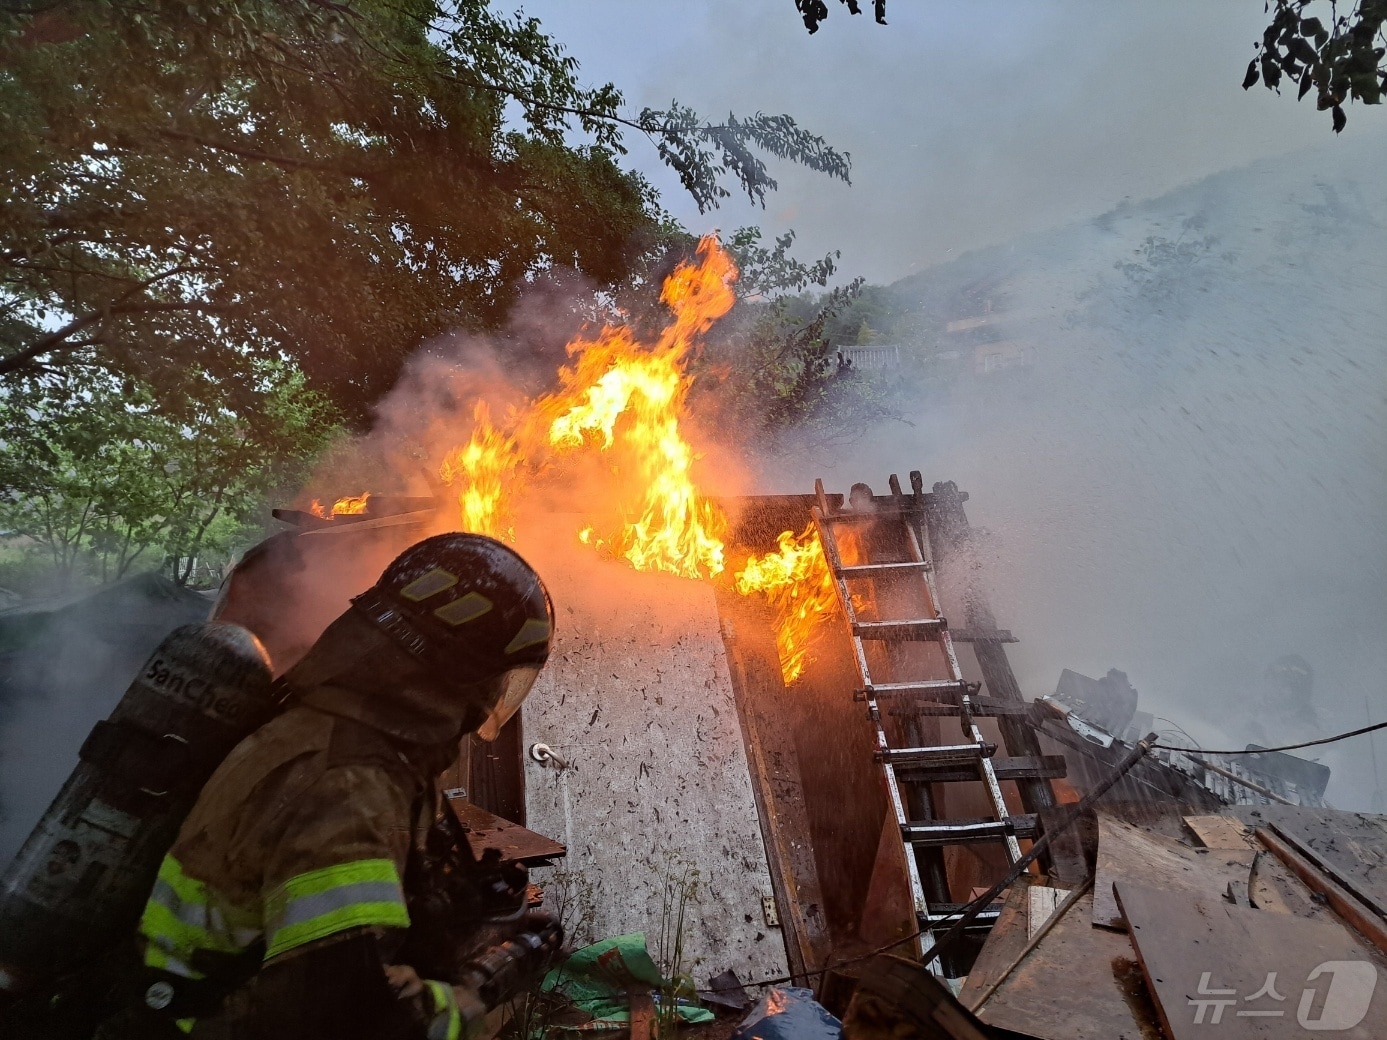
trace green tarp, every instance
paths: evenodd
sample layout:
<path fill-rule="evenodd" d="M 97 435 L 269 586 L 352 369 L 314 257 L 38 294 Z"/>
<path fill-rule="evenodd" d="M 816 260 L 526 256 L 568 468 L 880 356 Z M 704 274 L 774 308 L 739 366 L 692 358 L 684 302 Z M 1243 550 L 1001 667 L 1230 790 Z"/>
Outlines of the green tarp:
<path fill-rule="evenodd" d="M 641 989 L 654 991 L 657 1006 L 662 997 L 673 992 L 673 984 L 663 978 L 648 952 L 644 933 L 634 933 L 604 940 L 576 951 L 561 965 L 546 976 L 542 988 L 566 995 L 577 1007 L 593 1016 L 592 1021 L 576 1028 L 583 1031 L 596 1031 L 625 1028 L 630 1022 L 628 992 Z M 680 1000 L 675 1010 L 682 1021 L 693 1024 L 711 1021 L 715 1016 L 708 1010 Z"/>

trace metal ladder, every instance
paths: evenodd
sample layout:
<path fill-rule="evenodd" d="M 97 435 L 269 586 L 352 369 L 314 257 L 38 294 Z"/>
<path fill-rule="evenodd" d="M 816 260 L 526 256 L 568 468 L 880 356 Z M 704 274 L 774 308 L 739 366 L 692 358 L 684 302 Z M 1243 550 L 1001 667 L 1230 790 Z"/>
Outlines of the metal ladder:
<path fill-rule="evenodd" d="M 882 770 L 889 806 L 901 834 L 903 860 L 919 926 L 918 951 L 926 962 L 937 930 L 945 930 L 959 904 L 951 903 L 942 851 L 948 846 L 982 842 L 1001 842 L 1010 865 L 1022 856 L 1018 840 L 1037 836 L 1037 813 L 1013 814 L 1008 810 L 999 780 L 1044 781 L 1045 803 L 1054 804 L 1047 777 L 1064 775 L 1062 757 L 1034 755 L 996 760 L 997 745 L 986 740 L 975 719 L 998 716 L 1027 726 L 1025 705 L 1018 696 L 1007 700 L 979 697 L 981 685 L 964 680 L 947 620 L 942 617 L 919 473 L 911 473 L 914 494 L 907 500 L 895 475 L 890 476 L 891 499 L 871 498 L 871 509 L 832 509 L 821 480 L 816 481 L 813 517 L 849 631 L 860 682 L 854 698 L 864 702 L 876 736 L 875 758 Z M 945 675 L 893 677 L 891 682 L 875 682 L 865 643 L 875 641 L 885 647 L 888 659 L 894 646 L 927 640 L 936 643 L 942 652 Z M 849 584 L 910 581 L 918 576 L 920 583 L 913 591 L 925 608 L 917 617 L 863 620 Z M 980 780 L 992 809 L 990 819 L 936 818 L 931 784 Z M 899 525 L 895 556 L 903 546 L 905 559 L 845 564 L 838 531 L 845 526 L 857 527 L 864 552 L 884 541 L 890 525 Z M 919 739 L 919 721 L 935 716 L 958 717 L 962 742 L 927 744 Z M 915 737 L 911 746 L 892 746 L 881 702 L 899 706 L 887 715 L 914 721 L 893 727 Z M 1001 908 L 995 904 L 978 917 L 977 927 L 990 928 Z M 1039 752 L 1033 738 L 1023 750 Z"/>

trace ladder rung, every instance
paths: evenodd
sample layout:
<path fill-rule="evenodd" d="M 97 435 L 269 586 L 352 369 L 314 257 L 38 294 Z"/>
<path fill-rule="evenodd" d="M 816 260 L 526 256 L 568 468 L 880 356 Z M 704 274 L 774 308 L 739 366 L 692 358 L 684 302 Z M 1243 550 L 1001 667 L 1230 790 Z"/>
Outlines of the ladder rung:
<path fill-rule="evenodd" d="M 990 758 L 996 752 L 996 744 L 965 744 L 910 748 L 890 748 L 876 751 L 875 756 L 878 762 L 885 761 L 898 768 L 911 768 L 975 763 L 986 757 Z"/>
<path fill-rule="evenodd" d="M 1008 837 L 1033 838 L 1037 831 L 1035 814 L 1021 814 L 998 821 L 982 819 L 909 822 L 901 827 L 903 839 L 913 845 L 924 847 L 941 847 L 951 845 L 1004 840 Z"/>
<path fill-rule="evenodd" d="M 947 623 L 943 617 L 930 619 L 903 619 L 899 620 L 853 623 L 852 627 L 853 635 L 861 638 L 883 640 L 929 640 L 937 637 L 938 633 L 947 627 Z"/>
<path fill-rule="evenodd" d="M 929 701 L 904 704 L 891 709 L 888 714 L 893 717 L 932 716 L 957 716 L 962 714 L 961 704 Z M 1029 710 L 1026 705 L 1013 702 L 995 700 L 984 698 L 971 698 L 972 714 L 975 717 L 1022 716 L 1027 715 Z"/>
<path fill-rule="evenodd" d="M 1046 755 L 1037 757 L 1025 756 L 994 758 L 990 761 L 997 780 L 1012 780 L 1061 778 L 1067 775 L 1066 764 L 1062 755 Z M 897 770 L 897 780 L 906 783 L 944 783 L 978 781 L 980 777 L 977 768 L 962 770 L 958 769 L 921 767 Z"/>
<path fill-rule="evenodd" d="M 852 565 L 839 567 L 836 571 L 837 576 L 847 579 L 862 578 L 870 578 L 882 575 L 914 571 L 921 572 L 927 571 L 931 568 L 928 563 L 916 561 L 874 564 Z"/>
<path fill-rule="evenodd" d="M 947 916 L 943 913 L 918 914 L 917 918 L 922 928 L 926 928 L 931 931 L 945 931 L 958 920 L 958 915 Z M 1001 911 L 989 908 L 981 912 L 965 927 L 965 931 L 974 931 L 990 929 L 995 925 L 1000 916 Z"/>
<path fill-rule="evenodd" d="M 873 684 L 863 689 L 854 690 L 854 699 L 859 701 L 866 700 L 869 694 L 874 699 L 889 698 L 916 693 L 943 692 L 960 693 L 965 692 L 974 693 L 980 688 L 980 684 L 953 680 L 927 680 L 911 683 L 893 683 Z"/>
<path fill-rule="evenodd" d="M 955 642 L 985 642 L 1014 643 L 1019 641 L 1009 630 L 997 629 L 954 628 L 950 630 L 951 639 Z"/>
<path fill-rule="evenodd" d="M 943 903 L 930 903 L 929 912 L 917 914 L 917 918 L 921 924 L 930 924 L 941 923 L 947 925 L 956 920 L 966 909 L 971 904 Z M 994 902 L 980 912 L 980 918 L 990 916 L 994 921 L 1005 905 L 1000 902 Z"/>

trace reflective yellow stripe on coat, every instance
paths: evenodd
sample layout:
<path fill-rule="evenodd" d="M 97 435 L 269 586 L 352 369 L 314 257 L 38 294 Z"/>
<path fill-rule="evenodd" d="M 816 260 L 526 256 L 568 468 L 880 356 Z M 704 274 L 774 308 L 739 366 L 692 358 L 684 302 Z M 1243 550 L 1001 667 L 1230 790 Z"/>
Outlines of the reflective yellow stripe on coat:
<path fill-rule="evenodd" d="M 192 967 L 192 955 L 199 950 L 233 954 L 242 952 L 261 937 L 259 915 L 252 911 L 234 908 L 222 901 L 201 882 L 187 876 L 176 858 L 166 854 L 138 927 L 145 939 L 145 964 L 188 978 L 201 978 L 202 974 Z"/>
<path fill-rule="evenodd" d="M 300 946 L 352 928 L 375 927 L 408 928 L 409 920 L 401 882 L 393 860 L 381 858 L 361 860 L 319 869 L 295 876 L 278 888 L 266 902 L 264 920 L 268 942 L 266 959 L 281 955 Z"/>

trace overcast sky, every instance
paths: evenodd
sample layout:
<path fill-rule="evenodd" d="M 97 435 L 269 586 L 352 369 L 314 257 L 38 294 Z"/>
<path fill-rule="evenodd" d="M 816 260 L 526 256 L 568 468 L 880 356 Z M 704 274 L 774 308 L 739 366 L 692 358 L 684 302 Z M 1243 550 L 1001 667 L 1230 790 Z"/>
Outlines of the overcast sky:
<path fill-rule="evenodd" d="M 633 109 L 667 106 L 673 97 L 710 118 L 758 112 L 787 113 L 853 157 L 852 187 L 784 165 L 776 171 L 782 186 L 764 212 L 740 203 L 702 217 L 647 143 L 632 136 L 629 161 L 661 188 L 665 205 L 695 231 L 759 223 L 770 232 L 796 228 L 805 255 L 841 248 L 843 273 L 888 282 L 966 251 L 1102 213 L 1125 198 L 1147 199 L 1215 172 L 1331 139 L 1327 115 L 1259 87 L 1244 93 L 1239 82 L 1266 20 L 1262 0 L 1105 0 L 891 0 L 886 28 L 831 1 L 831 17 L 814 37 L 806 34 L 789 0 L 531 0 L 523 5 L 579 60 L 584 83 L 615 82 Z M 1379 134 L 1387 127 L 1387 111 L 1354 106 L 1345 136 Z"/>

